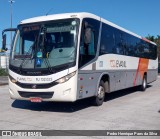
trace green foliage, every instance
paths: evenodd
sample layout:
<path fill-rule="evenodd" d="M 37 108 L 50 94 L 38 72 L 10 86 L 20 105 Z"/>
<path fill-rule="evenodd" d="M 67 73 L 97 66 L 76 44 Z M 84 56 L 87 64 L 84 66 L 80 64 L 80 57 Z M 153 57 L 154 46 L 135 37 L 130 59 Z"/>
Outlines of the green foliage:
<path fill-rule="evenodd" d="M 4 69 L 0 68 L 0 76 L 8 76 L 8 72 Z"/>
<path fill-rule="evenodd" d="M 146 38 L 149 40 L 154 42 L 155 41 L 155 37 L 148 34 L 148 36 Z"/>

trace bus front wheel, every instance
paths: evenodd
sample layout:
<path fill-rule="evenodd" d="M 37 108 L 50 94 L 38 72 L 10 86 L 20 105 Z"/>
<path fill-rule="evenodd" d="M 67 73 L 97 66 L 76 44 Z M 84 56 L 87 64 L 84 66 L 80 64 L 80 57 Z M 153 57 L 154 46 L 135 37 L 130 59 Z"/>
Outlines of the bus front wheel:
<path fill-rule="evenodd" d="M 98 92 L 97 95 L 94 100 L 94 104 L 97 106 L 98 106 L 102 105 L 105 97 L 105 92 L 104 83 L 105 82 L 101 81 L 98 88 Z"/>

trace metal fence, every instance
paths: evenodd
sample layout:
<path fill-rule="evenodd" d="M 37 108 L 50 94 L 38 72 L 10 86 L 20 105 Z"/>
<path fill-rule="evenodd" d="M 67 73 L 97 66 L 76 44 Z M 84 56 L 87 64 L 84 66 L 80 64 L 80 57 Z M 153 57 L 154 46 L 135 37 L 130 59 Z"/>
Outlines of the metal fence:
<path fill-rule="evenodd" d="M 0 76 L 7 75 L 8 71 L 9 59 L 9 54 L 7 53 L 0 53 Z"/>

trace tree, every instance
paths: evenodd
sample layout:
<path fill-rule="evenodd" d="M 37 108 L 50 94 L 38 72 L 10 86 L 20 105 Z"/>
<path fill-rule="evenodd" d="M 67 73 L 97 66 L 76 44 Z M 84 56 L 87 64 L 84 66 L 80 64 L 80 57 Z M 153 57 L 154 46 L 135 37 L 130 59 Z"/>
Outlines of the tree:
<path fill-rule="evenodd" d="M 155 42 L 155 37 L 150 35 L 149 33 L 148 36 L 146 38 L 151 41 Z"/>
<path fill-rule="evenodd" d="M 158 59 L 160 60 L 160 35 L 157 35 L 157 36 L 154 42 L 156 43 L 158 47 L 157 51 L 158 55 Z"/>

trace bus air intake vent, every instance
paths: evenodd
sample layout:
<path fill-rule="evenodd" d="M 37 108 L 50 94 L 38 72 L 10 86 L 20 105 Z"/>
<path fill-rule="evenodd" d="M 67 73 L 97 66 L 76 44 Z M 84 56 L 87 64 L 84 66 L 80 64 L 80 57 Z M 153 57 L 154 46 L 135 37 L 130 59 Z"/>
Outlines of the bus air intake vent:
<path fill-rule="evenodd" d="M 55 92 L 30 92 L 18 91 L 18 92 L 21 97 L 28 98 L 33 97 L 37 97 L 45 99 L 49 99 L 52 98 L 52 97 L 54 93 Z"/>

